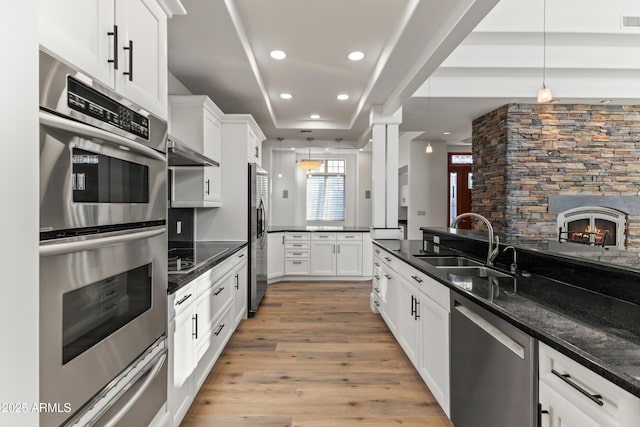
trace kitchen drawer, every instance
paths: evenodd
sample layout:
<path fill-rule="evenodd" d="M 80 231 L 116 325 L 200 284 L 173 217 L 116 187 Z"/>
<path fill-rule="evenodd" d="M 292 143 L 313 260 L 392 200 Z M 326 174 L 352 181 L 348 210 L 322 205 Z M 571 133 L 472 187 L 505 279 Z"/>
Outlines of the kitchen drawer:
<path fill-rule="evenodd" d="M 450 292 L 447 287 L 421 272 L 405 263 L 398 261 L 396 272 L 402 276 L 405 280 L 417 288 L 422 293 L 427 296 L 450 313 Z"/>
<path fill-rule="evenodd" d="M 399 260 L 394 256 L 386 252 L 381 250 L 380 258 L 379 258 L 382 263 L 390 268 L 395 269 L 399 265 L 405 264 L 403 262 Z"/>
<path fill-rule="evenodd" d="M 361 241 L 362 239 L 362 233 L 337 233 L 336 237 L 338 241 Z"/>
<path fill-rule="evenodd" d="M 556 392 L 579 410 L 601 425 L 630 426 L 636 426 L 640 415 L 640 398 L 636 397 L 580 364 L 543 343 L 539 343 L 539 378 L 541 382 Z M 593 399 L 579 391 L 579 389 L 593 396 L 600 395 Z"/>
<path fill-rule="evenodd" d="M 292 250 L 286 250 L 285 253 L 285 257 L 288 258 L 300 258 L 300 257 L 304 258 L 308 258 L 310 255 L 310 251 L 308 250 L 298 250 L 294 249 Z"/>
<path fill-rule="evenodd" d="M 310 242 L 306 241 L 295 241 L 291 242 L 285 242 L 285 249 L 292 249 L 296 250 L 305 249 L 307 250 L 310 249 Z"/>
<path fill-rule="evenodd" d="M 323 233 L 313 232 L 315 233 L 311 233 L 311 240 L 314 241 L 327 241 L 336 240 L 336 233 Z"/>
<path fill-rule="evenodd" d="M 191 282 L 184 286 L 174 293 L 169 299 L 170 305 L 168 314 L 168 318 L 172 319 L 188 309 L 190 310 L 195 299 L 193 282 Z"/>
<path fill-rule="evenodd" d="M 222 314 L 216 318 L 209 331 L 198 338 L 198 342 L 196 348 L 196 361 L 200 361 L 203 355 L 208 352 L 213 354 L 215 358 L 220 354 L 226 339 L 233 331 L 233 311 L 231 306 L 228 306 Z"/>
<path fill-rule="evenodd" d="M 291 241 L 296 240 L 307 241 L 311 238 L 310 237 L 308 232 L 295 233 L 297 232 L 285 232 L 285 241 Z"/>
<path fill-rule="evenodd" d="M 308 275 L 310 272 L 310 266 L 309 259 L 298 259 L 294 258 L 292 259 L 285 259 L 284 274 L 287 275 Z"/>

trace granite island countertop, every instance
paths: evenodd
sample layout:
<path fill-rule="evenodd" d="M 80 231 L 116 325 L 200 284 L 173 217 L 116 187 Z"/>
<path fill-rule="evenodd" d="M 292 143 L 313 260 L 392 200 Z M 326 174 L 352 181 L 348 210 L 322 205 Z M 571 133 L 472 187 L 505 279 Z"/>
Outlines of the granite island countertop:
<path fill-rule="evenodd" d="M 634 395 L 640 398 L 640 305 L 557 281 L 534 275 L 530 277 L 508 277 L 493 279 L 455 275 L 438 268 L 415 256 L 462 255 L 461 252 L 432 245 L 423 250 L 423 240 L 375 240 L 374 244 L 445 285 L 454 291 L 470 299 L 534 337 L 566 355 Z"/>
<path fill-rule="evenodd" d="M 188 273 L 178 274 L 169 274 L 168 279 L 168 294 L 173 294 L 182 287 L 217 265 L 221 263 L 234 254 L 246 246 L 248 242 L 242 241 L 199 241 L 194 243 L 194 249 L 205 254 L 205 260 L 194 270 Z M 207 253 L 217 254 L 212 256 L 206 257 Z M 222 248 L 225 252 L 218 253 Z"/>
<path fill-rule="evenodd" d="M 283 232 L 370 232 L 370 227 L 356 226 L 270 226 L 267 231 L 268 233 Z"/>

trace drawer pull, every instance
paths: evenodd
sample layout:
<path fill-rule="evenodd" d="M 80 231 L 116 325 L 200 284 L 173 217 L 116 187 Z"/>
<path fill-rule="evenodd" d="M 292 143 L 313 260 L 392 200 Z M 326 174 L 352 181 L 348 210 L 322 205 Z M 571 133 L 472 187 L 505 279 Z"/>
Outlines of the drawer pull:
<path fill-rule="evenodd" d="M 296 247 L 302 247 L 302 244 L 294 244 L 291 246 Z"/>
<path fill-rule="evenodd" d="M 378 254 L 380 254 L 380 250 L 376 249 L 375 248 L 375 253 Z"/>
<path fill-rule="evenodd" d="M 380 291 L 378 287 L 375 287 L 374 289 L 376 293 L 379 293 Z"/>
<path fill-rule="evenodd" d="M 246 255 L 243 253 L 239 255 L 238 258 L 242 258 Z"/>
<path fill-rule="evenodd" d="M 424 281 L 418 277 L 414 275 L 413 275 L 410 277 L 416 281 L 416 282 L 421 283 Z"/>
<path fill-rule="evenodd" d="M 587 391 L 571 380 L 571 376 L 568 374 L 562 374 L 554 369 L 550 371 L 556 376 L 569 385 L 592 401 L 600 406 L 604 405 L 601 394 L 592 394 Z"/>
<path fill-rule="evenodd" d="M 216 336 L 218 336 L 221 332 L 223 329 L 225 325 L 226 324 L 221 324 L 218 328 L 218 330 L 213 334 Z"/>
<path fill-rule="evenodd" d="M 293 252 L 293 255 L 298 256 L 302 255 L 302 253 L 300 252 Z"/>
<path fill-rule="evenodd" d="M 389 280 L 392 279 L 392 276 L 388 274 L 383 275 Z"/>
<path fill-rule="evenodd" d="M 215 297 L 216 296 L 220 294 L 224 289 L 224 287 L 220 287 L 216 292 L 214 292 Z"/>
<path fill-rule="evenodd" d="M 385 260 L 389 262 L 393 261 L 392 260 L 391 258 L 387 257 L 385 257 Z"/>
<path fill-rule="evenodd" d="M 180 305 L 182 304 L 192 296 L 192 294 L 189 294 L 185 296 L 178 301 L 177 300 L 176 305 Z"/>
<path fill-rule="evenodd" d="M 373 264 L 377 267 L 378 267 L 381 265 L 377 262 L 376 262 Z"/>
<path fill-rule="evenodd" d="M 380 276 L 378 275 L 374 275 L 375 279 L 378 280 L 380 279 Z"/>
<path fill-rule="evenodd" d="M 302 261 L 293 261 L 292 263 L 296 265 L 302 264 Z"/>

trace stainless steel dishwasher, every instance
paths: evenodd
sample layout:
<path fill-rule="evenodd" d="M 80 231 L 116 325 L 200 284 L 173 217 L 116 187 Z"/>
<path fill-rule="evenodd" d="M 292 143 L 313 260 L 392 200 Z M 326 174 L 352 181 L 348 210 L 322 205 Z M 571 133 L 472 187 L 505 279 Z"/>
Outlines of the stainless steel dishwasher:
<path fill-rule="evenodd" d="M 469 300 L 452 293 L 450 370 L 451 386 L 451 418 L 455 427 L 532 427 L 537 425 L 537 367 L 535 353 L 536 342 L 533 338 Z"/>

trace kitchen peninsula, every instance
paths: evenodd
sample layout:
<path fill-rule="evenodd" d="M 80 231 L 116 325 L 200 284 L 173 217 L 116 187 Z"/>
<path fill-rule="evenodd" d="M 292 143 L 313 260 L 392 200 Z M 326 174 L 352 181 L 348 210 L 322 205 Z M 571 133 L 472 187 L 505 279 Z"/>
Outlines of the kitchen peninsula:
<path fill-rule="evenodd" d="M 554 244 L 526 244 L 519 239 L 502 238 L 494 270 L 482 266 L 487 252 L 486 232 L 423 227 L 423 241 L 374 240 L 375 267 L 371 309 L 379 312 L 409 356 L 415 353 L 414 364 L 431 390 L 444 390 L 439 402 L 457 426 L 455 376 L 463 367 L 455 364 L 460 355 L 456 350 L 457 319 L 466 309 L 459 301 L 469 302 L 484 315 L 472 317 L 481 324 L 487 319 L 504 323 L 529 337 L 532 343 L 532 368 L 529 377 L 533 389 L 531 402 L 540 402 L 541 408 L 531 407 L 532 423 L 550 416 L 554 426 L 560 420 L 567 422 L 579 420 L 578 425 L 635 425 L 640 417 L 640 290 L 637 286 L 640 274 L 637 269 L 615 266 L 550 251 Z M 440 311 L 450 310 L 449 336 L 442 338 L 440 348 L 432 338 L 428 344 L 424 343 L 429 324 L 422 323 L 423 334 L 412 347 L 408 344 L 403 326 L 402 284 L 412 290 L 411 308 L 417 321 Z M 451 361 L 451 378 L 442 378 L 433 385 L 429 382 L 437 379 L 437 369 L 427 363 L 438 351 L 442 352 L 442 364 Z M 508 366 L 497 367 L 503 377 L 509 377 Z M 510 267 L 517 258 L 516 274 L 509 274 Z M 511 245 L 518 256 L 504 250 Z M 472 347 L 475 340 L 465 342 L 465 347 Z M 450 366 L 440 365 L 442 371 Z"/>

